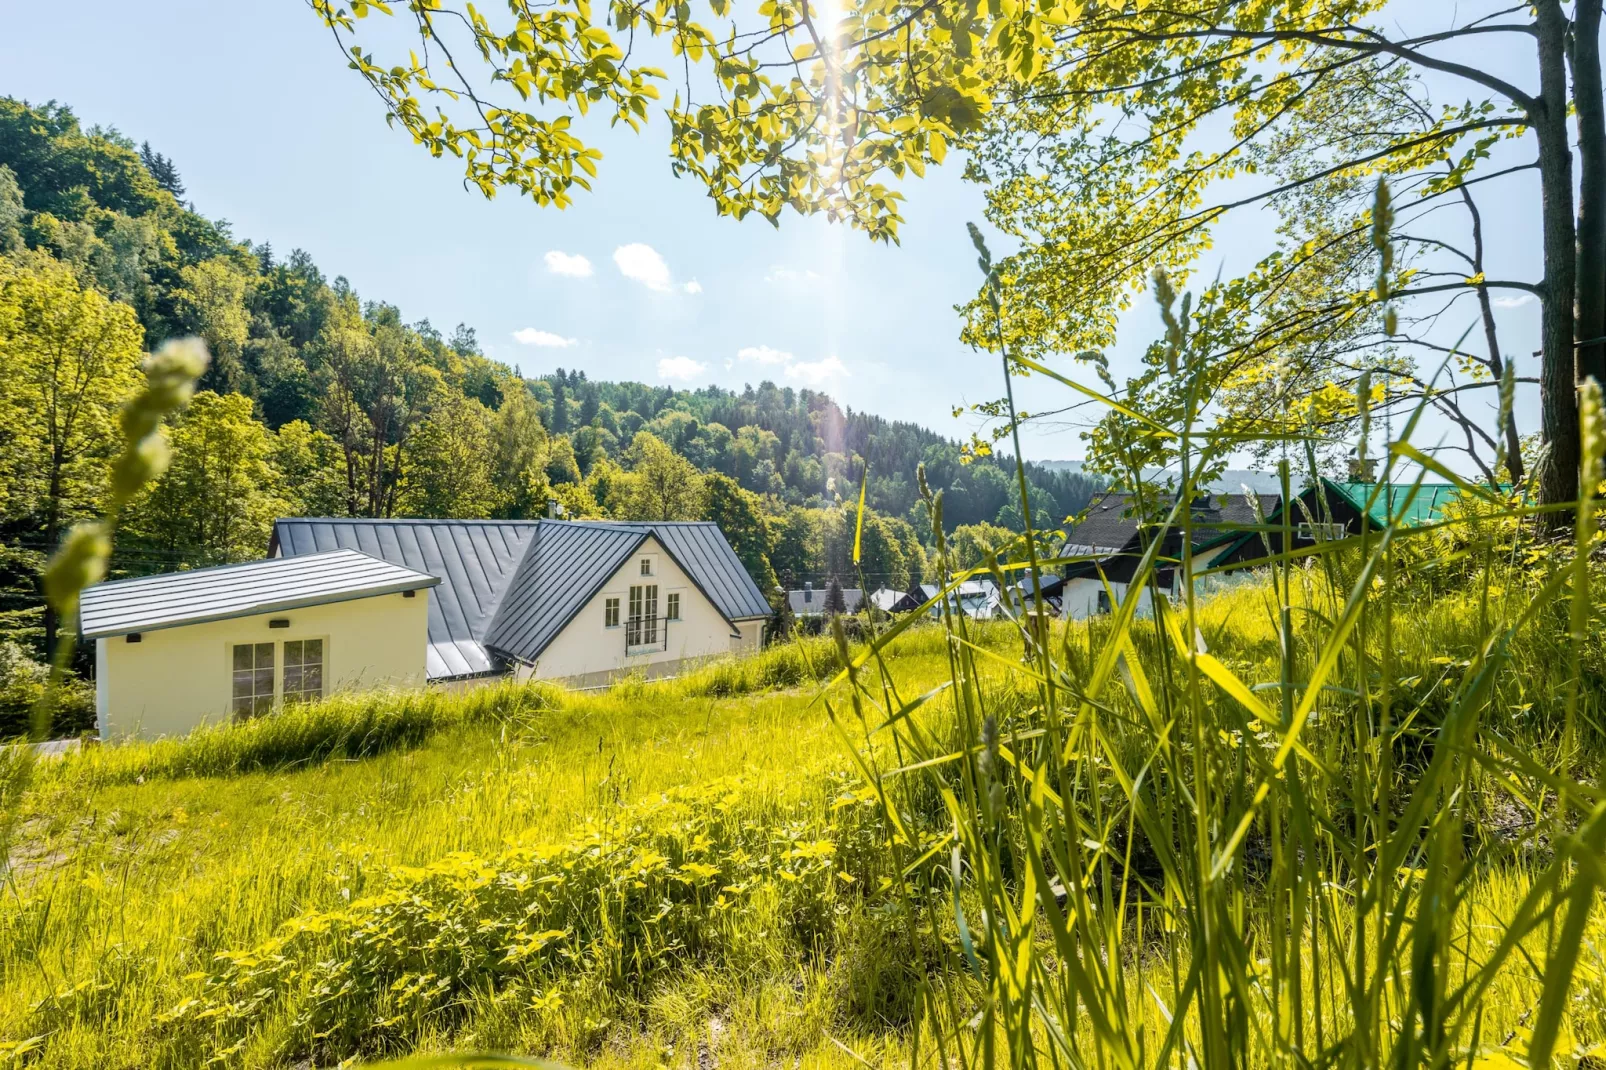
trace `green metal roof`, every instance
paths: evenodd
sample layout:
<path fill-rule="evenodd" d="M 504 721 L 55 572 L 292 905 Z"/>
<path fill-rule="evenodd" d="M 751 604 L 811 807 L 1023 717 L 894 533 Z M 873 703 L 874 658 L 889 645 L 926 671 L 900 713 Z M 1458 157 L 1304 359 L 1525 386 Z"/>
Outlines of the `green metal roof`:
<path fill-rule="evenodd" d="M 1421 526 L 1438 520 L 1444 507 L 1457 493 L 1456 486 L 1448 483 L 1385 483 L 1341 482 L 1322 478 L 1322 485 L 1335 496 L 1343 499 L 1378 528 L 1387 527 L 1391 514 L 1405 527 Z M 1233 532 L 1197 548 L 1203 550 L 1224 546 L 1208 563 L 1209 568 L 1218 565 L 1254 536 L 1254 532 Z M 1267 514 L 1267 527 L 1280 523 L 1284 505 L 1280 505 Z M 1374 488 L 1381 487 L 1370 509 L 1365 508 Z M 1307 486 L 1294 497 L 1302 497 L 1313 489 Z"/>
<path fill-rule="evenodd" d="M 1387 526 L 1392 516 L 1405 527 L 1419 526 L 1437 521 L 1444 507 L 1457 493 L 1455 485 L 1447 483 L 1394 483 L 1378 484 L 1324 480 L 1326 487 L 1346 500 L 1359 512 L 1363 512 L 1379 528 Z M 1370 510 L 1365 507 L 1375 488 L 1379 488 Z"/>

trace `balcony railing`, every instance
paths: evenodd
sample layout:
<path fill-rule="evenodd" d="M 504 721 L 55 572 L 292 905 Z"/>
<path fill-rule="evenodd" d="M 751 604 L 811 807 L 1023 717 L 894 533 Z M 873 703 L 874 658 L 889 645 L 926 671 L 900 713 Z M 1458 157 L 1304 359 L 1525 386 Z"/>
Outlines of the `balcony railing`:
<path fill-rule="evenodd" d="M 668 650 L 668 630 L 671 618 L 631 618 L 625 622 L 625 651 L 627 656 L 633 656 Z"/>

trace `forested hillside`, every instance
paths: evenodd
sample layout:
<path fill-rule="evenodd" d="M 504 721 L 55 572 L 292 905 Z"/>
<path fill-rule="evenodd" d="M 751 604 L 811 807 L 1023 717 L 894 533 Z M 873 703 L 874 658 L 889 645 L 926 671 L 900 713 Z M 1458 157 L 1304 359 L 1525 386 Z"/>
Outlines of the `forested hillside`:
<path fill-rule="evenodd" d="M 175 334 L 204 336 L 214 358 L 194 402 L 169 432 L 175 460 L 166 475 L 124 515 L 113 573 L 130 574 L 248 559 L 264 553 L 272 519 L 282 515 L 534 517 L 556 499 L 571 516 L 717 520 L 764 588 L 851 573 L 851 529 L 845 511 L 870 465 L 863 570 L 871 583 L 904 587 L 923 578 L 929 535 L 915 513 L 917 464 L 946 495 L 945 521 L 967 560 L 1020 524 L 1008 457 L 962 458 L 958 445 L 921 427 L 842 409 L 826 394 L 763 383 L 739 393 L 592 381 L 561 369 L 530 381 L 483 355 L 472 327 L 460 323 L 449 333 L 325 274 L 308 254 L 236 237 L 189 201 L 176 163 L 113 129 L 82 126 L 69 107 L 0 98 L 0 637 L 48 647 L 52 629 L 37 598 L 37 570 L 67 524 L 103 511 L 105 460 L 118 446 L 117 413 L 138 379 L 140 355 Z M 1082 474 L 1031 467 L 1042 516 L 1061 517 L 1082 508 L 1098 483 Z"/>

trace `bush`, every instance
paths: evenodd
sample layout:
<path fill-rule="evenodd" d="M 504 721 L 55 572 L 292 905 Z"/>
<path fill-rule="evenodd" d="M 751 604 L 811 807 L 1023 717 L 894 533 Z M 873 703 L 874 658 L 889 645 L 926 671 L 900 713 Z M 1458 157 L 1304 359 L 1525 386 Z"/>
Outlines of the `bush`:
<path fill-rule="evenodd" d="M 35 660 L 16 642 L 0 640 L 0 740 L 30 735 L 33 710 L 44 695 L 50 672 L 49 666 Z M 91 684 L 69 676 L 57 691 L 48 734 L 53 738 L 70 738 L 95 729 L 94 691 Z"/>

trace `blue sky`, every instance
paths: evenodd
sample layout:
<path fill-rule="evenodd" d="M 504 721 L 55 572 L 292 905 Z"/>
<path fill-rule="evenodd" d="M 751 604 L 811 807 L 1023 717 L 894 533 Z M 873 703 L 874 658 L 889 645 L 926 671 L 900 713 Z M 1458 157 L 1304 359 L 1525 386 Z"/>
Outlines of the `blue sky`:
<path fill-rule="evenodd" d="M 1000 393 L 997 361 L 959 344 L 953 306 L 974 294 L 978 275 L 964 223 L 982 218 L 981 190 L 963 182 L 954 161 L 907 185 L 901 246 L 874 246 L 859 233 L 815 219 L 784 218 L 781 227 L 718 218 L 699 186 L 669 174 L 666 122 L 657 114 L 641 138 L 590 128 L 605 154 L 596 188 L 565 211 L 540 208 L 510 193 L 489 201 L 462 188 L 457 161 L 433 159 L 383 122 L 383 107 L 345 63 L 324 28 L 299 0 L 252 4 L 191 0 L 177 2 L 37 4 L 8 0 L 0 52 L 0 94 L 69 103 L 85 124 L 109 124 L 173 158 L 199 211 L 231 222 L 237 237 L 308 250 L 328 275 L 345 275 L 365 298 L 394 302 L 409 321 L 428 317 L 441 330 L 463 321 L 475 327 L 488 353 L 533 375 L 561 366 L 582 368 L 589 376 L 689 386 L 774 382 L 827 389 L 845 404 L 962 437 L 974 424 L 951 416 L 953 407 Z M 1530 278 L 1537 219 L 1516 199 L 1496 197 L 1485 209 L 1492 253 L 1513 266 L 1507 275 Z M 1240 214 L 1220 234 L 1204 273 L 1241 271 L 1262 251 L 1271 218 Z M 1156 330 L 1157 319 L 1142 300 L 1124 322 L 1114 364 L 1118 379 Z M 1028 430 L 1024 452 L 1036 459 L 1081 457 L 1084 451 L 1073 427 Z M 1506 349 L 1525 354 L 1538 347 L 1536 305 L 1501 309 Z M 1019 390 L 1023 408 L 1046 409 L 1065 400 L 1031 381 Z M 1518 56 L 1487 55 L 1479 62 L 1524 73 Z M 1450 6 L 1433 0 L 1410 6 L 1415 18 Z"/>

